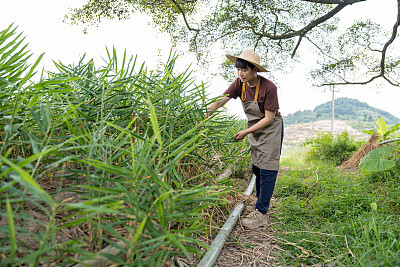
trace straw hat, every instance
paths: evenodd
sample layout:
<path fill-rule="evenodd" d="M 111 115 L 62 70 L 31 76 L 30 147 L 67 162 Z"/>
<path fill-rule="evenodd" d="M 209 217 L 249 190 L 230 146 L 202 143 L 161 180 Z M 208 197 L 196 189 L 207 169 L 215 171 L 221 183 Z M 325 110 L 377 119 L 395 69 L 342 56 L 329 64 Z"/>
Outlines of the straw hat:
<path fill-rule="evenodd" d="M 230 55 L 226 55 L 227 58 L 234 63 L 235 63 L 238 58 L 240 58 L 247 61 L 247 62 L 251 63 L 256 66 L 259 72 L 269 72 L 264 67 L 260 65 L 260 56 L 255 52 L 251 50 L 245 49 L 238 57 Z"/>

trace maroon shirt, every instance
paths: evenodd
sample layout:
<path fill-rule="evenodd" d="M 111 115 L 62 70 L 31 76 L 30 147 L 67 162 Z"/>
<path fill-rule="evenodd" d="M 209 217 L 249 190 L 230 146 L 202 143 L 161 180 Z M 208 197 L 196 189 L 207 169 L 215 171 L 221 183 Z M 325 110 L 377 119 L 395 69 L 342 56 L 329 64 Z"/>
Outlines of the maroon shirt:
<path fill-rule="evenodd" d="M 259 91 L 259 95 L 257 100 L 259 108 L 262 113 L 265 113 L 266 110 L 271 111 L 276 111 L 276 116 L 281 116 L 279 109 L 279 105 L 277 93 L 277 88 L 275 84 L 271 81 L 261 76 L 260 86 Z M 223 94 L 226 95 L 230 98 L 235 98 L 239 97 L 241 98 L 243 82 L 238 77 L 228 88 Z M 255 96 L 256 86 L 250 87 L 246 82 L 246 93 L 244 101 L 242 100 L 244 102 L 254 101 Z"/>

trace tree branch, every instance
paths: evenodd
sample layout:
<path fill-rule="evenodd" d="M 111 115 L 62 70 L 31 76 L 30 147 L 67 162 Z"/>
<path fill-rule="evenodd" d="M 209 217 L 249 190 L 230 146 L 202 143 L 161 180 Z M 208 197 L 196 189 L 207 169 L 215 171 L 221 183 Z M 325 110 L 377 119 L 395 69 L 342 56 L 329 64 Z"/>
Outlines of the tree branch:
<path fill-rule="evenodd" d="M 274 40 L 281 39 L 287 39 L 292 38 L 298 36 L 303 36 L 309 31 L 315 27 L 333 17 L 338 13 L 344 8 L 348 5 L 346 4 L 340 4 L 330 11 L 324 15 L 312 21 L 307 25 L 301 29 L 296 31 L 292 31 L 292 32 L 279 35 L 264 33 L 258 33 L 258 34 L 263 36 Z"/>
<path fill-rule="evenodd" d="M 304 35 L 300 36 L 296 45 L 296 46 L 293 51 L 291 55 L 291 58 L 295 58 L 294 57 L 298 48 L 299 47 L 303 37 L 303 36 Z"/>
<path fill-rule="evenodd" d="M 182 15 L 187 28 L 189 29 L 187 30 L 199 32 L 200 31 L 199 29 L 195 29 L 189 26 L 188 21 L 187 21 L 185 13 L 181 7 L 177 2 L 178 1 L 172 0 L 171 0 L 176 6 L 178 8 Z"/>
<path fill-rule="evenodd" d="M 400 0 L 398 0 L 397 3 L 398 3 L 397 8 L 397 18 L 395 24 L 393 25 L 392 34 L 391 38 L 386 42 L 382 50 L 382 56 L 380 65 L 381 69 L 381 75 L 383 76 L 385 72 L 385 67 L 386 53 L 388 48 L 393 42 L 396 39 L 398 27 L 399 27 L 400 19 Z"/>
<path fill-rule="evenodd" d="M 327 53 L 319 46 L 309 38 L 307 36 L 303 37 L 306 38 L 311 44 L 317 48 L 320 52 L 321 53 L 325 56 L 329 58 L 331 58 L 331 59 L 336 61 L 337 59 L 335 58 L 331 55 Z"/>
<path fill-rule="evenodd" d="M 393 142 L 400 141 L 400 138 L 393 138 L 395 139 L 391 139 L 383 141 L 379 143 L 377 144 L 380 145 L 381 145 Z"/>
<path fill-rule="evenodd" d="M 400 83 L 398 83 L 394 82 L 384 75 L 379 74 L 370 78 L 369 80 L 356 82 L 351 82 L 347 81 L 338 83 L 335 82 L 331 83 L 325 83 L 317 85 L 319 87 L 327 86 L 340 85 L 365 85 L 375 80 L 375 79 L 382 78 L 388 82 L 390 84 L 397 87 L 400 87 Z"/>
<path fill-rule="evenodd" d="M 364 85 L 369 83 L 375 80 L 375 79 L 382 78 L 388 82 L 390 84 L 394 86 L 400 87 L 400 83 L 399 82 L 395 82 L 385 75 L 385 71 L 386 69 L 385 64 L 386 58 L 386 54 L 389 46 L 393 43 L 397 36 L 398 28 L 400 24 L 400 0 L 397 0 L 398 5 L 397 6 L 397 17 L 392 29 L 392 34 L 390 39 L 384 44 L 383 49 L 380 51 L 381 53 L 380 71 L 379 75 L 374 76 L 370 78 L 371 79 L 365 81 L 351 82 L 347 81 L 339 83 L 326 83 L 318 85 L 320 86 L 345 85 Z"/>
<path fill-rule="evenodd" d="M 371 82 L 376 79 L 381 77 L 381 75 L 376 75 L 378 76 L 375 76 L 366 81 L 358 82 L 353 82 L 347 81 L 339 83 L 334 82 L 332 83 L 324 83 L 317 86 L 319 87 L 327 86 L 340 85 L 365 85 Z"/>
<path fill-rule="evenodd" d="M 365 0 L 304 0 L 302 1 L 308 2 L 324 4 L 344 4 L 349 5 L 360 2 L 367 1 Z"/>

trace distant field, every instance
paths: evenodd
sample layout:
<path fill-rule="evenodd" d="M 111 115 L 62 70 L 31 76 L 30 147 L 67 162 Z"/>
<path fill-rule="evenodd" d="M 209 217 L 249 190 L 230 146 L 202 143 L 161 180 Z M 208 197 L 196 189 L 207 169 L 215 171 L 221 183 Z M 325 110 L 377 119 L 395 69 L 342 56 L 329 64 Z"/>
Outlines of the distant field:
<path fill-rule="evenodd" d="M 317 136 L 316 132 L 320 131 L 331 132 L 331 120 L 321 120 L 319 121 L 301 124 L 289 125 L 285 125 L 285 134 L 283 142 L 282 152 L 282 156 L 289 156 L 295 154 L 300 153 L 305 149 L 300 145 L 308 138 L 313 138 Z M 334 120 L 334 129 L 333 134 L 336 135 L 341 133 L 346 130 L 350 133 L 349 134 L 357 140 L 363 139 L 367 140 L 369 136 L 361 131 L 355 129 L 348 123 L 344 121 Z"/>

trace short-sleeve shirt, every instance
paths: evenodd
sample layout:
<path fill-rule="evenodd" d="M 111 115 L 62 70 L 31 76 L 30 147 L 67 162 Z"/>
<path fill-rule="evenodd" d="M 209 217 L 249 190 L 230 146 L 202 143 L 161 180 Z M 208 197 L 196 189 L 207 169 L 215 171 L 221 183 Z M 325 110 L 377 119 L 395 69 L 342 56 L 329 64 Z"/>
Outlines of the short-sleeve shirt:
<path fill-rule="evenodd" d="M 271 81 L 261 76 L 259 91 L 259 95 L 257 99 L 258 105 L 261 112 L 265 113 L 266 110 L 271 111 L 276 111 L 276 116 L 281 116 L 279 109 L 279 105 L 277 93 L 277 88 L 275 84 Z M 241 98 L 243 82 L 238 77 L 228 88 L 223 94 L 226 95 L 230 98 L 235 98 L 239 97 Z M 246 91 L 245 98 L 242 102 L 254 101 L 255 96 L 256 86 L 249 86 L 246 82 L 245 89 Z"/>

